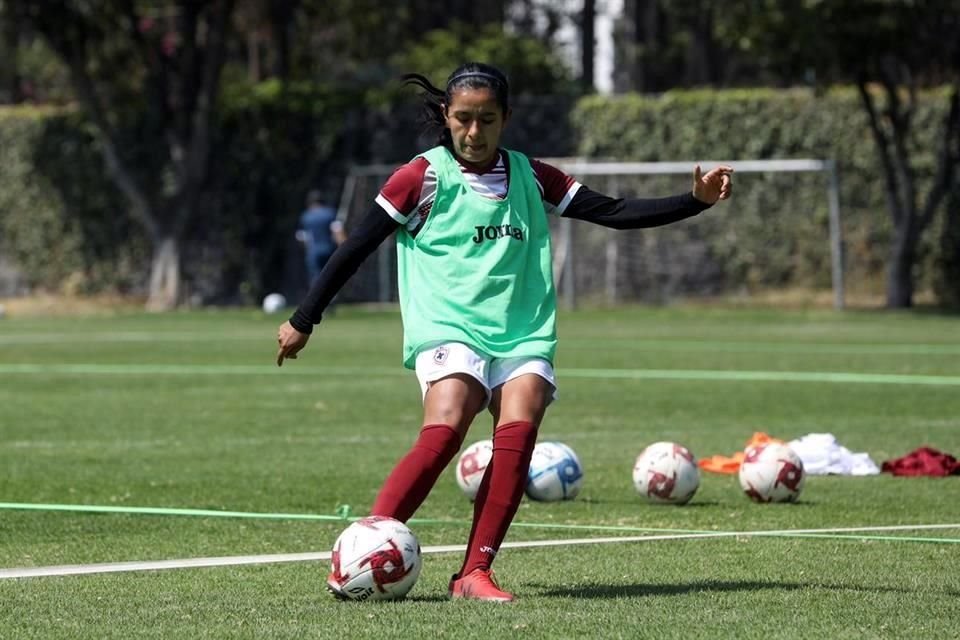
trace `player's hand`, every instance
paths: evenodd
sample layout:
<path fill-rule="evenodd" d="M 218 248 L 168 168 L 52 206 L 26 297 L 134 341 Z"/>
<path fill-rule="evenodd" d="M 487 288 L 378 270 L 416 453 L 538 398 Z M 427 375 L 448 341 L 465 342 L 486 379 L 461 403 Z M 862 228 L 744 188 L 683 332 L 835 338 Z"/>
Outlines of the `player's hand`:
<path fill-rule="evenodd" d="M 719 200 L 724 200 L 730 197 L 732 190 L 732 178 L 733 168 L 725 165 L 718 166 L 705 174 L 701 174 L 701 167 L 697 164 L 694 169 L 693 180 L 693 196 L 702 202 L 713 205 Z"/>
<path fill-rule="evenodd" d="M 278 340 L 279 348 L 277 354 L 277 365 L 282 366 L 284 359 L 296 359 L 298 352 L 304 348 L 309 340 L 310 334 L 306 334 L 302 333 L 296 329 L 287 321 L 282 324 L 278 330 Z"/>

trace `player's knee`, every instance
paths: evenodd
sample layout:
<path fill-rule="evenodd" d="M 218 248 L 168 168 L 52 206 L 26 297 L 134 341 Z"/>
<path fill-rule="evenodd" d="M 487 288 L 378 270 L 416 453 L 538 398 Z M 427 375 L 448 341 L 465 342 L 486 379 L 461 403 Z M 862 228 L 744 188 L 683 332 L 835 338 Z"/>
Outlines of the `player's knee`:
<path fill-rule="evenodd" d="M 460 433 L 463 433 L 472 420 L 472 416 L 461 406 L 451 405 L 442 405 L 438 407 L 433 407 L 429 413 L 425 422 L 449 425 L 454 430 Z"/>
<path fill-rule="evenodd" d="M 497 411 L 494 415 L 499 423 L 523 421 L 539 424 L 553 396 L 553 387 L 548 381 L 535 375 L 529 375 L 509 382 L 500 389 L 500 393 L 495 395 L 498 401 Z"/>
<path fill-rule="evenodd" d="M 471 421 L 484 405 L 486 400 L 486 391 L 482 385 L 470 376 L 460 375 L 453 375 L 432 383 L 425 396 L 425 412 L 442 419 L 445 424 L 458 424 L 464 421 Z"/>

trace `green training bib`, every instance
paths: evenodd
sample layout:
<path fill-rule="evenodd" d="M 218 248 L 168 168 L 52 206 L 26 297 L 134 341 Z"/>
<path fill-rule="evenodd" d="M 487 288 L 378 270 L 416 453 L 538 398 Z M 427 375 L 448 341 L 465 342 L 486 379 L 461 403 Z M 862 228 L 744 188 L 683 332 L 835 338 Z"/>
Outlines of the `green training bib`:
<path fill-rule="evenodd" d="M 529 160 L 519 152 L 509 151 L 509 176 L 507 198 L 500 200 L 483 197 L 470 186 L 451 152 L 441 145 L 421 154 L 436 171 L 438 191 L 429 216 L 415 238 L 404 228 L 397 232 L 398 275 L 399 295 L 404 327 L 404 366 L 413 369 L 417 352 L 431 342 L 461 342 L 493 357 L 541 357 L 553 363 L 556 346 L 556 298 L 552 275 L 551 243 L 547 217 Z"/>

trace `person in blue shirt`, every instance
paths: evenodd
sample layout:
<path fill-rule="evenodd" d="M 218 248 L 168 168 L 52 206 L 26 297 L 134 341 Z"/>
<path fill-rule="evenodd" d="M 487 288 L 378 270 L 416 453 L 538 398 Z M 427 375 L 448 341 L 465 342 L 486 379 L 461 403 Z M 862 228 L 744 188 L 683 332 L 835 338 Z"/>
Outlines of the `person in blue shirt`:
<path fill-rule="evenodd" d="M 315 282 L 321 271 L 335 250 L 346 239 L 342 222 L 337 219 L 337 211 L 320 190 L 313 190 L 308 193 L 307 207 L 300 216 L 296 238 L 303 244 L 305 252 L 305 261 L 309 287 Z"/>

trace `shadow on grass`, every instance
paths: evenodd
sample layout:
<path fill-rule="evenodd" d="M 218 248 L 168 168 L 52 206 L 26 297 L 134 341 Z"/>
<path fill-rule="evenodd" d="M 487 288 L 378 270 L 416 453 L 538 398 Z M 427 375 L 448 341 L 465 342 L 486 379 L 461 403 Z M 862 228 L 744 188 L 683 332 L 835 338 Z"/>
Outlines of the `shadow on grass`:
<path fill-rule="evenodd" d="M 729 507 L 757 505 L 772 508 L 798 508 L 819 506 L 819 502 L 803 498 L 796 502 L 768 503 L 758 504 L 744 498 L 739 506 L 726 502 L 701 500 L 694 500 L 682 505 L 677 505 L 665 503 L 652 503 L 642 499 L 632 500 L 615 500 L 589 497 L 577 500 L 582 503 L 601 505 L 628 505 L 649 508 L 668 510 L 672 508 L 690 509 L 694 508 L 723 506 Z"/>
<path fill-rule="evenodd" d="M 412 595 L 404 599 L 409 602 L 425 603 L 442 602 L 449 602 L 450 598 L 446 595 Z"/>
<path fill-rule="evenodd" d="M 885 593 L 916 594 L 917 590 L 901 587 L 833 584 L 812 582 L 808 583 L 765 582 L 759 581 L 713 581 L 709 581 L 680 584 L 657 584 L 587 585 L 576 587 L 561 587 L 533 584 L 528 586 L 537 589 L 542 589 L 538 595 L 549 597 L 568 597 L 586 599 L 608 599 L 659 596 L 684 595 L 700 592 L 735 592 L 773 590 L 789 591 L 807 589 L 812 590 L 845 591 L 860 593 Z M 944 595 L 953 596 L 960 596 L 960 590 L 944 590 Z"/>
<path fill-rule="evenodd" d="M 337 605 L 348 607 L 354 607 L 360 605 L 367 607 L 381 607 L 385 608 L 394 607 L 402 607 L 410 603 L 426 603 L 449 602 L 450 598 L 444 594 L 437 594 L 433 595 L 427 594 L 416 594 L 414 595 L 409 595 L 403 598 L 392 600 L 369 600 L 361 602 L 357 601 L 338 599 L 332 596 L 324 599 Z"/>
<path fill-rule="evenodd" d="M 744 503 L 748 506 L 755 506 L 759 508 L 771 508 L 775 509 L 780 508 L 789 509 L 795 509 L 813 507 L 818 507 L 821 503 L 815 501 L 804 499 L 797 502 L 783 502 L 757 503 L 750 501 Z"/>

